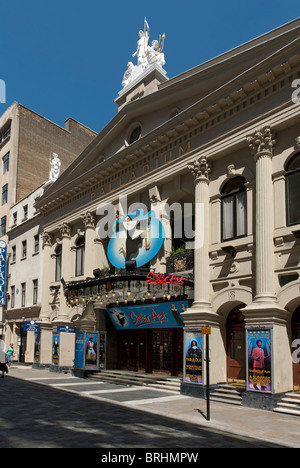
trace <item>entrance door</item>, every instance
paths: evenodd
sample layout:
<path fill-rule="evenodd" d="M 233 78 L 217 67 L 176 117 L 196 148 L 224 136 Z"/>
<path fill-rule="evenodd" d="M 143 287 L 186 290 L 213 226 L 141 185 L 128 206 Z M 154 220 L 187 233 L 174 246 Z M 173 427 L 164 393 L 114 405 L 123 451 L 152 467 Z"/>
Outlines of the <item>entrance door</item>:
<path fill-rule="evenodd" d="M 227 377 L 229 381 L 234 381 L 239 380 L 246 381 L 246 349 L 245 326 L 244 316 L 242 314 L 239 307 L 233 310 L 229 316 L 227 322 Z"/>
<path fill-rule="evenodd" d="M 129 332 L 120 332 L 119 337 L 119 363 L 118 367 L 123 370 L 138 371 L 145 371 L 146 367 L 147 349 L 147 331 L 135 331 Z"/>
<path fill-rule="evenodd" d="M 153 372 L 167 373 L 176 376 L 183 373 L 183 333 L 182 329 L 170 329 L 166 330 L 153 330 L 152 335 L 152 368 Z"/>
<path fill-rule="evenodd" d="M 154 372 L 171 372 L 172 364 L 172 330 L 153 330 L 152 343 L 152 367 Z"/>
<path fill-rule="evenodd" d="M 292 337 L 293 341 L 296 340 L 300 340 L 300 308 L 299 306 L 294 313 L 292 321 Z M 294 362 L 293 363 L 293 381 L 294 389 L 296 390 L 300 390 L 300 363 Z M 294 352 L 296 348 L 295 348 L 291 350 Z M 299 348 L 299 346 L 296 347 Z"/>

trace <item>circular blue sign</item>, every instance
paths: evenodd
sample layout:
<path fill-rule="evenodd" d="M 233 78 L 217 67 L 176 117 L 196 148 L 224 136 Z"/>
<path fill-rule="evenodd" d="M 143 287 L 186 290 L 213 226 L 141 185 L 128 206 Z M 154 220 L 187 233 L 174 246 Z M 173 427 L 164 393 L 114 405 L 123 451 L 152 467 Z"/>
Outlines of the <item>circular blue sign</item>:
<path fill-rule="evenodd" d="M 150 211 L 146 214 L 140 209 L 133 213 L 128 213 L 121 219 L 116 221 L 113 226 L 113 234 L 109 242 L 107 253 L 110 263 L 117 268 L 124 269 L 127 261 L 135 260 L 138 268 L 146 264 L 154 258 L 158 253 L 163 245 L 165 238 L 165 231 L 161 222 L 157 219 L 154 211 Z"/>

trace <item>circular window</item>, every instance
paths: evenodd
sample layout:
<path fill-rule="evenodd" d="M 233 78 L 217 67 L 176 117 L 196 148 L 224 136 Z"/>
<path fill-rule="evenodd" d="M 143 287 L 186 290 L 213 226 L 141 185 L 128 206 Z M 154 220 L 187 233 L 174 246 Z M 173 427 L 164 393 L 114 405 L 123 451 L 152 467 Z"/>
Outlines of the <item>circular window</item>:
<path fill-rule="evenodd" d="M 131 144 L 138 140 L 140 138 L 142 129 L 140 128 L 142 127 L 138 126 L 131 132 L 128 143 Z"/>

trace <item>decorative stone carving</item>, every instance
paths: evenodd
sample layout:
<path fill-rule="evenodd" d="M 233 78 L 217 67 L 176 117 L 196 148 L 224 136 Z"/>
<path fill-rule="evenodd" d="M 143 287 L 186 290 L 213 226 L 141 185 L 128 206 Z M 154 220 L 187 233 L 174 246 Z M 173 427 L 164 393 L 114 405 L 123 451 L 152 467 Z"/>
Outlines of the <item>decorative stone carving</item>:
<path fill-rule="evenodd" d="M 235 176 L 236 174 L 236 169 L 234 164 L 232 164 L 228 166 L 227 169 L 227 176 L 230 177 Z"/>
<path fill-rule="evenodd" d="M 300 136 L 295 139 L 295 144 L 294 146 L 295 150 L 300 150 Z"/>
<path fill-rule="evenodd" d="M 206 157 L 202 157 L 192 162 L 194 163 L 188 166 L 191 172 L 195 179 L 195 183 L 196 183 L 200 180 L 204 180 L 209 181 L 211 174 L 211 165 L 208 161 Z"/>
<path fill-rule="evenodd" d="M 266 126 L 263 130 L 256 131 L 254 135 L 246 136 L 249 143 L 249 147 L 253 155 L 256 156 L 260 154 L 258 153 L 263 153 L 267 152 L 271 155 L 273 155 L 273 152 L 276 142 L 274 138 L 275 136 L 270 126 Z"/>
<path fill-rule="evenodd" d="M 65 223 L 63 223 L 63 224 L 59 226 L 59 227 L 61 234 L 62 237 L 69 237 L 70 239 L 71 235 L 71 231 L 70 226 Z"/>
<path fill-rule="evenodd" d="M 43 232 L 41 235 L 43 242 L 44 246 L 52 246 L 52 238 L 50 234 L 46 232 Z"/>
<path fill-rule="evenodd" d="M 84 224 L 86 228 L 95 228 L 95 219 L 93 215 L 89 212 L 88 211 L 85 215 L 81 216 L 82 221 Z"/>

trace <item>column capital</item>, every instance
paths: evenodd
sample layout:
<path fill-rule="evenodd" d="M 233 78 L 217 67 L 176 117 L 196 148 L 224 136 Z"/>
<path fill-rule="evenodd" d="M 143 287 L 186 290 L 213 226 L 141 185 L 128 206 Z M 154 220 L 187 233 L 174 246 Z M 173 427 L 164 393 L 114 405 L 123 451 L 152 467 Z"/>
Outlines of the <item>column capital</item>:
<path fill-rule="evenodd" d="M 247 140 L 249 144 L 250 149 L 255 158 L 257 158 L 261 155 L 269 155 L 271 158 L 273 155 L 274 148 L 276 144 L 275 135 L 270 126 L 265 126 L 262 130 L 258 130 L 252 135 L 247 135 Z"/>
<path fill-rule="evenodd" d="M 41 235 L 41 237 L 43 241 L 44 246 L 48 246 L 51 247 L 52 245 L 52 238 L 51 234 L 47 232 L 43 232 Z"/>
<path fill-rule="evenodd" d="M 63 224 L 59 226 L 60 231 L 63 238 L 71 238 L 71 229 L 69 225 L 65 223 L 63 223 Z"/>
<path fill-rule="evenodd" d="M 210 179 L 211 173 L 211 164 L 210 164 L 205 156 L 202 156 L 197 159 L 191 164 L 188 165 L 188 167 L 195 179 L 195 184 L 196 184 L 200 181 L 204 181 L 208 183 Z"/>
<path fill-rule="evenodd" d="M 95 219 L 91 212 L 88 212 L 81 216 L 81 219 L 86 228 L 95 228 Z"/>

